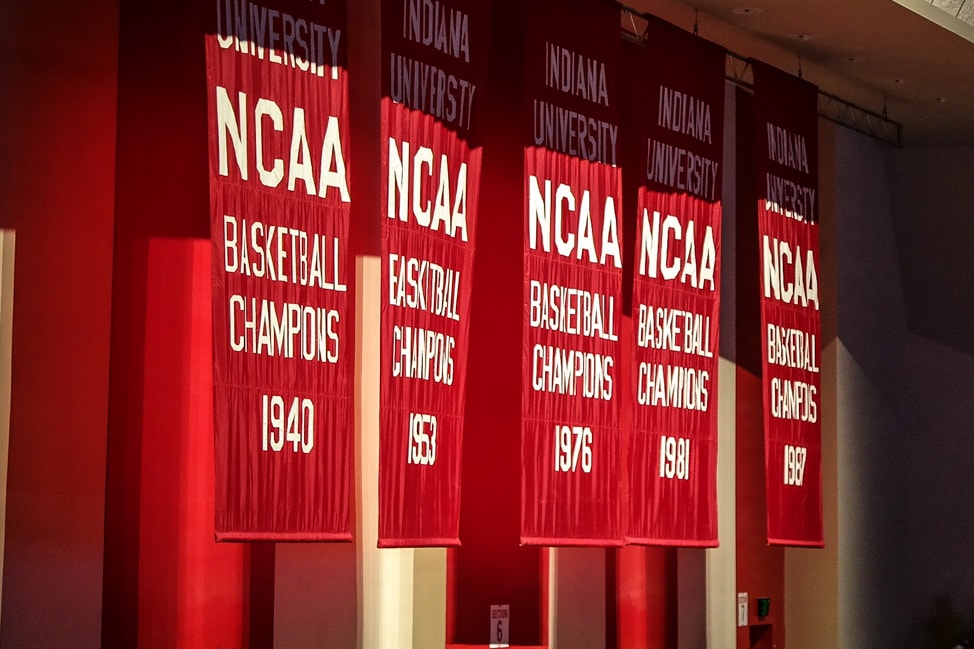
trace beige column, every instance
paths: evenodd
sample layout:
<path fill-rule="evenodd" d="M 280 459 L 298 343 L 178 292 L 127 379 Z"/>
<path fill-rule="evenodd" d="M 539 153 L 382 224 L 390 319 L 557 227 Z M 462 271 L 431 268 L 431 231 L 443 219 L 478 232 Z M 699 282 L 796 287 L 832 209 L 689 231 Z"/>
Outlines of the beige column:
<path fill-rule="evenodd" d="M 6 493 L 10 423 L 11 365 L 13 305 L 15 232 L 7 230 L 0 230 L 0 590 L 3 582 L 3 559 L 6 512 Z"/>
<path fill-rule="evenodd" d="M 723 649 L 736 646 L 737 622 L 736 563 L 736 469 L 735 464 L 736 446 L 735 442 L 736 430 L 736 365 L 730 361 L 722 358 L 719 363 L 717 495 L 719 548 L 706 550 L 706 603 L 707 649 Z"/>

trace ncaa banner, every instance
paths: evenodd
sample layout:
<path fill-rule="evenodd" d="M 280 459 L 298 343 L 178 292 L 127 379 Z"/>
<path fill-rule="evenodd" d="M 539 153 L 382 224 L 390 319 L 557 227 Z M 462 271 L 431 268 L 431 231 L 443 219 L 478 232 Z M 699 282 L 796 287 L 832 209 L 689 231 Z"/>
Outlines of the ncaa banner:
<path fill-rule="evenodd" d="M 349 151 L 346 17 L 344 2 L 215 0 L 215 25 L 206 38 L 214 335 L 214 394 L 216 461 L 216 540 L 350 540 L 350 472 L 353 444 L 351 421 L 352 360 L 350 327 L 354 308 L 347 289 L 353 266 L 348 256 L 349 197 Z"/>
<path fill-rule="evenodd" d="M 383 96 L 382 101 L 382 236 L 381 385 L 378 546 L 383 547 L 458 545 L 462 443 L 474 253 L 481 166 L 482 97 L 487 63 L 488 3 L 476 0 L 383 0 L 382 5 Z"/>
<path fill-rule="evenodd" d="M 759 244 L 761 294 L 762 358 L 768 541 L 772 544 L 823 547 L 823 535 L 820 400 L 820 307 L 817 269 L 819 265 L 817 112 L 817 87 L 762 63 L 752 60 L 756 117 Z"/>
<path fill-rule="evenodd" d="M 621 545 L 623 533 L 620 495 L 623 478 L 619 392 L 622 264 L 621 218 L 621 170 L 618 157 L 619 114 L 618 65 L 620 42 L 619 11 L 615 2 L 535 0 L 527 4 L 526 101 L 529 117 L 524 168 L 524 303 L 522 352 L 521 543 L 547 545 Z"/>
<path fill-rule="evenodd" d="M 627 157 L 626 192 L 636 191 L 636 232 L 632 313 L 633 317 L 631 427 L 627 454 L 629 482 L 627 543 L 709 547 L 717 546 L 716 470 L 721 236 L 721 192 L 725 49 L 659 20 L 650 20 L 644 48 L 625 48 L 628 90 L 625 129 L 638 157 Z"/>

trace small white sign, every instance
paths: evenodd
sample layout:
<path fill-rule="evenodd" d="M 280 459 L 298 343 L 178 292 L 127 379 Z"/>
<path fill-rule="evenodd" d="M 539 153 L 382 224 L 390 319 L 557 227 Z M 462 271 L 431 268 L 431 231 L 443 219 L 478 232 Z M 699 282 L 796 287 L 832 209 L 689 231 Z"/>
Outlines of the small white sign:
<path fill-rule="evenodd" d="M 737 607 L 738 627 L 744 627 L 748 625 L 748 593 L 738 593 L 737 600 Z"/>
<path fill-rule="evenodd" d="M 501 648 L 509 646 L 509 605 L 491 605 L 490 610 L 490 625 L 489 648 Z"/>

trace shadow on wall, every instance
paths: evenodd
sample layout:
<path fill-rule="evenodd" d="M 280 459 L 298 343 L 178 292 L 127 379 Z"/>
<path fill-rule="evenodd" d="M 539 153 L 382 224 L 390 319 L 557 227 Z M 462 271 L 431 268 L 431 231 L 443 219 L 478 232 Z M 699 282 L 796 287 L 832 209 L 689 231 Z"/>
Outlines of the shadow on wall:
<path fill-rule="evenodd" d="M 891 196 L 891 205 L 898 255 L 900 259 L 906 314 L 911 331 L 974 356 L 974 340 L 970 335 L 969 323 L 973 313 L 966 302 L 955 297 L 974 292 L 974 275 L 966 271 L 964 260 L 968 259 L 974 236 L 974 221 L 970 217 L 970 206 L 974 200 L 974 185 L 970 182 L 970 170 L 974 164 L 974 147 L 953 147 L 889 150 L 887 160 L 887 171 Z"/>
<path fill-rule="evenodd" d="M 956 610 L 951 595 L 947 594 L 941 594 L 934 599 L 926 625 L 924 649 L 974 649 L 974 616 L 966 615 Z"/>

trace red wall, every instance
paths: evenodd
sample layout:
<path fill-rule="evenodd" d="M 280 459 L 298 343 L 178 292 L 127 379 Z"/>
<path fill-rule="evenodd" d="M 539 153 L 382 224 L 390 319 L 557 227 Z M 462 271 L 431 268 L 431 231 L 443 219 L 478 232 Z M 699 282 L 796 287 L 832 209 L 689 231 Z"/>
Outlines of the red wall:
<path fill-rule="evenodd" d="M 753 95 L 738 89 L 736 97 L 737 141 L 737 295 L 736 448 L 736 530 L 737 592 L 749 594 L 749 627 L 738 627 L 737 648 L 741 649 L 753 647 L 785 649 L 784 610 L 784 548 L 768 546 L 764 460 L 764 442 L 760 336 L 755 335 L 760 329 L 759 279 L 756 181 L 754 177 L 755 136 Z M 771 615 L 762 621 L 757 616 L 757 598 L 771 597 Z"/>
<path fill-rule="evenodd" d="M 48 4 L 22 0 L 0 2 L 0 129 L 0 226 L 17 230 L 12 363 L 12 401 L 0 644 L 6 647 L 99 647 L 100 641 L 107 402 L 114 182 L 117 49 L 117 1 L 61 3 L 54 12 Z"/>
<path fill-rule="evenodd" d="M 118 154 L 108 458 L 106 504 L 105 582 L 103 602 L 103 646 L 108 647 L 244 647 L 267 639 L 273 622 L 273 552 L 232 544 L 217 545 L 213 538 L 213 456 L 208 192 L 204 21 L 210 6 L 186 0 L 159 5 L 126 0 L 121 6 L 118 83 Z"/>
<path fill-rule="evenodd" d="M 490 604 L 510 604 L 510 642 L 521 645 L 537 645 L 543 642 L 546 616 L 543 553 L 539 547 L 519 547 L 520 513 L 520 419 L 521 331 L 523 276 L 522 228 L 523 158 L 520 124 L 510 106 L 521 106 L 521 47 L 523 21 L 510 18 L 519 14 L 510 1 L 500 0 L 491 26 L 490 91 L 484 98 L 487 117 L 484 131 L 491 134 L 490 144 L 484 148 L 482 190 L 473 286 L 462 474 L 460 536 L 463 544 L 453 555 L 450 568 L 454 591 L 448 604 L 451 623 L 449 642 L 480 645 L 488 640 Z"/>
<path fill-rule="evenodd" d="M 630 546 L 610 551 L 609 569 L 614 571 L 615 588 L 609 591 L 611 598 L 613 591 L 615 596 L 615 620 L 609 619 L 608 649 L 649 649 L 676 648 L 678 644 L 677 575 L 677 550 L 673 548 Z"/>

